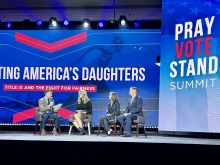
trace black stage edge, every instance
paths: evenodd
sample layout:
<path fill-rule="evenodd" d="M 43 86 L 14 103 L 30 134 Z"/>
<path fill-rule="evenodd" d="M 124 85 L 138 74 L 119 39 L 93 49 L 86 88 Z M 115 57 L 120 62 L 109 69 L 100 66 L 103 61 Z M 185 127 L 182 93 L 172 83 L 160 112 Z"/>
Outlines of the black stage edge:
<path fill-rule="evenodd" d="M 172 136 L 179 137 L 188 137 L 203 138 L 216 139 L 220 139 L 220 133 L 212 133 L 196 132 L 189 132 L 173 131 L 158 131 L 158 135 Z"/>
<path fill-rule="evenodd" d="M 130 164 L 139 165 L 156 164 L 182 164 L 183 162 L 187 162 L 191 164 L 202 164 L 206 161 L 209 164 L 219 161 L 219 155 L 220 147 L 213 145 L 202 145 L 180 144 L 165 144 L 147 143 L 143 143 L 99 142 L 77 142 L 45 141 L 20 141 L 0 140 L 0 145 L 1 147 L 0 152 L 1 162 L 6 162 L 0 164 L 5 165 L 15 161 L 16 165 L 26 163 L 31 164 L 43 164 L 47 163 L 52 164 L 62 164 L 66 163 L 70 164 L 74 164 L 78 163 L 83 164 L 89 164 L 93 165 L 100 164 Z"/>

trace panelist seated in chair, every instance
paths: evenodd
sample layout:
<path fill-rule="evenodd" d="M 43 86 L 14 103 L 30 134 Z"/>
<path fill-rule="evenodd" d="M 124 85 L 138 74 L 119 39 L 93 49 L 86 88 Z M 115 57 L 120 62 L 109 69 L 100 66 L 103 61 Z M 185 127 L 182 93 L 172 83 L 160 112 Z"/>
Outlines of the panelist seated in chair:
<path fill-rule="evenodd" d="M 120 113 L 120 105 L 118 97 L 116 93 L 114 92 L 110 92 L 109 96 L 110 102 L 108 106 L 107 115 L 107 116 L 101 118 L 101 122 L 102 126 L 107 133 L 108 136 L 110 136 L 112 132 L 112 129 L 110 129 L 108 121 L 110 120 L 114 120 L 116 115 L 117 117 Z"/>
<path fill-rule="evenodd" d="M 130 137 L 131 135 L 131 131 L 132 121 L 137 119 L 137 116 L 143 116 L 142 108 L 143 104 L 143 101 L 141 97 L 137 96 L 138 92 L 138 88 L 136 87 L 131 87 L 129 93 L 132 98 L 130 99 L 126 108 L 125 111 L 124 115 L 118 117 L 118 120 L 119 122 L 122 126 L 124 130 L 124 132 L 123 132 L 125 137 Z"/>
<path fill-rule="evenodd" d="M 46 123 L 48 119 L 54 119 L 55 125 L 55 127 L 54 127 L 52 132 L 55 136 L 57 133 L 57 129 L 60 122 L 60 117 L 57 113 L 53 107 L 54 103 L 54 101 L 52 97 L 52 90 L 49 89 L 44 91 L 45 96 L 43 98 L 39 99 L 38 104 L 39 104 L 40 112 L 42 119 L 42 126 L 41 135 L 42 135 L 46 134 L 45 127 Z"/>
<path fill-rule="evenodd" d="M 76 112 L 73 116 L 69 116 L 71 117 L 69 118 L 74 117 L 73 124 L 79 131 L 80 133 L 80 135 L 85 135 L 85 131 L 83 127 L 83 122 L 84 120 L 89 118 L 89 115 L 93 114 L 92 113 L 92 104 L 89 98 L 88 97 L 87 92 L 84 90 L 80 90 L 78 93 L 78 98 L 76 106 Z"/>

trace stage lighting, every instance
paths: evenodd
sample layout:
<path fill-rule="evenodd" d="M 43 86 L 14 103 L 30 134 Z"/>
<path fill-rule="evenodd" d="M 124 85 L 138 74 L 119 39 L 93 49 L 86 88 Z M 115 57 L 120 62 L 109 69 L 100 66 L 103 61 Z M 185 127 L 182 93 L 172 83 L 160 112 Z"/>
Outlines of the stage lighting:
<path fill-rule="evenodd" d="M 126 16 L 122 15 L 122 17 L 121 15 L 119 19 L 122 26 L 125 26 L 126 24 L 127 19 Z"/>
<path fill-rule="evenodd" d="M 90 25 L 88 24 L 90 23 L 84 22 L 83 26 L 84 24 L 84 28 L 86 28 Z"/>
<path fill-rule="evenodd" d="M 30 20 L 28 19 L 26 19 L 22 21 L 22 29 L 25 30 L 29 30 L 30 22 Z"/>
<path fill-rule="evenodd" d="M 123 27 L 126 23 L 126 21 L 125 20 L 121 20 L 121 25 L 123 25 Z"/>
<path fill-rule="evenodd" d="M 134 25 L 135 28 L 138 28 L 139 26 L 138 22 L 135 22 Z"/>
<path fill-rule="evenodd" d="M 57 26 L 57 22 L 56 21 L 52 21 L 51 25 L 52 23 L 52 26 L 56 27 Z"/>
<path fill-rule="evenodd" d="M 156 63 L 155 64 L 159 66 L 160 66 L 160 55 L 157 55 L 156 58 Z"/>
<path fill-rule="evenodd" d="M 49 23 L 54 27 L 56 27 L 58 23 L 57 19 L 55 17 L 51 17 L 49 20 Z"/>
<path fill-rule="evenodd" d="M 7 23 L 7 27 L 8 29 L 11 28 L 11 23 Z"/>
<path fill-rule="evenodd" d="M 37 21 L 37 25 L 40 26 L 42 25 L 42 21 L 38 20 L 40 21 Z"/>
<path fill-rule="evenodd" d="M 69 21 L 65 20 L 64 21 L 64 25 L 67 26 L 69 25 Z"/>
<path fill-rule="evenodd" d="M 103 22 L 99 22 L 98 26 L 101 28 L 104 26 Z"/>
<path fill-rule="evenodd" d="M 89 19 L 84 19 L 83 22 L 83 27 L 85 28 L 89 28 L 90 24 L 90 23 Z"/>

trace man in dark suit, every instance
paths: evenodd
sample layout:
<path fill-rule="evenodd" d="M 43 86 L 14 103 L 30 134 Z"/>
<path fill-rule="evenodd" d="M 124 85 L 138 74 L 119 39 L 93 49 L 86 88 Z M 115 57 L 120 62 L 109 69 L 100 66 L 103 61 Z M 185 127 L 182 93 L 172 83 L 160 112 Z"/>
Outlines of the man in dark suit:
<path fill-rule="evenodd" d="M 46 122 L 49 118 L 52 119 L 54 119 L 55 123 L 55 126 L 52 132 L 55 136 L 57 133 L 57 129 L 60 121 L 60 117 L 55 111 L 53 107 L 54 103 L 54 101 L 52 97 L 52 90 L 49 89 L 44 91 L 45 96 L 43 98 L 39 99 L 38 103 L 39 105 L 40 110 L 39 114 L 40 112 L 42 119 L 42 126 L 41 135 L 47 134 L 46 133 L 45 128 Z"/>
<path fill-rule="evenodd" d="M 123 131 L 125 137 L 130 137 L 131 135 L 131 127 L 132 121 L 137 119 L 137 116 L 142 116 L 143 114 L 142 110 L 143 100 L 138 95 L 137 97 L 138 92 L 138 88 L 136 87 L 131 87 L 129 93 L 132 98 L 129 100 L 128 105 L 125 110 L 125 112 L 123 116 L 120 116 L 119 115 L 118 120 L 124 129 L 124 133 Z"/>

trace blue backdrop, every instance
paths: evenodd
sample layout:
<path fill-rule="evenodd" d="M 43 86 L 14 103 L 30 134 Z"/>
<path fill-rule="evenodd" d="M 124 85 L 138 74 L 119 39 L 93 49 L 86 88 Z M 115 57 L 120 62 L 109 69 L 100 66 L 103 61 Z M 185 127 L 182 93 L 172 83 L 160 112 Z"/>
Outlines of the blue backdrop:
<path fill-rule="evenodd" d="M 211 0 L 207 1 L 199 0 L 171 1 L 163 0 L 162 5 L 162 24 L 161 57 L 160 86 L 160 100 L 159 129 L 162 131 L 175 131 L 198 132 L 220 132 L 219 90 L 220 88 L 219 83 L 218 61 L 220 46 L 219 42 L 220 36 L 219 28 L 220 26 L 220 0 Z M 181 41 L 183 44 L 182 51 L 182 57 L 180 58 L 176 57 L 181 46 Z M 174 66 L 177 75 L 172 76 L 174 73 L 172 67 L 172 61 L 176 62 L 176 66 Z M 202 71 L 200 68 L 201 60 L 203 61 L 203 74 L 199 74 L 197 71 Z M 212 73 L 208 72 L 214 68 L 218 70 Z M 184 62 L 184 70 L 180 65 L 181 61 Z M 213 26 L 208 30 L 207 22 Z M 199 48 L 198 39 L 202 40 Z M 178 35 L 178 40 L 176 37 L 179 31 L 183 32 Z M 190 29 L 191 34 L 187 33 L 187 29 Z M 185 46 L 188 46 L 192 48 L 186 49 Z M 216 59 L 211 61 L 210 57 Z M 182 71 L 185 75 L 180 75 Z M 211 65 L 213 61 L 217 62 Z M 187 70 L 190 73 L 187 75 Z M 207 63 L 204 62 L 206 59 Z"/>
<path fill-rule="evenodd" d="M 35 123 L 33 108 L 38 105 L 38 99 L 44 96 L 43 91 L 11 91 L 2 89 L 4 84 L 23 84 L 60 85 L 97 85 L 97 92 L 87 93 L 93 104 L 93 124 L 98 126 L 98 115 L 105 115 L 105 111 L 109 102 L 108 95 L 110 91 L 115 91 L 119 96 L 122 110 L 126 107 L 129 96 L 129 86 L 137 86 L 140 90 L 139 94 L 144 100 L 144 109 L 148 110 L 147 119 L 147 126 L 157 126 L 159 102 L 158 98 L 159 84 L 159 67 L 155 65 L 155 58 L 160 52 L 160 30 L 135 30 L 113 31 L 107 30 L 97 31 L 54 31 L 0 31 L 0 53 L 1 57 L 0 64 L 0 70 L 1 74 L 0 79 L 0 123 L 27 123 L 31 124 Z M 24 71 L 25 67 L 37 69 L 35 67 L 51 67 L 55 69 L 59 67 L 63 69 L 76 67 L 80 70 L 77 72 L 79 76 L 76 80 L 71 79 L 74 73 L 70 72 L 70 80 L 58 80 L 55 78 L 51 80 L 43 80 L 37 79 L 33 80 L 23 79 Z M 123 74 L 117 73 L 118 80 L 111 80 L 107 81 L 103 80 L 97 81 L 82 80 L 82 67 L 90 68 L 135 68 L 140 79 L 128 80 L 132 78 L 132 71 L 128 69 L 129 75 L 127 81 Z M 53 96 L 56 103 L 62 103 L 66 114 L 71 111 L 74 112 L 77 98 L 77 92 L 54 92 Z M 4 78 L 5 71 L 3 67 L 16 67 L 20 68 L 20 78 L 16 79 Z M 78 36 L 79 42 L 65 47 L 65 45 L 74 41 L 69 37 L 82 34 L 81 38 Z M 65 43 L 60 43 L 56 45 L 49 44 L 68 38 Z M 61 121 L 63 125 L 67 123 L 67 120 L 64 116 Z M 144 68 L 143 74 L 140 73 L 140 68 Z M 47 77 L 44 73 L 43 78 Z M 120 80 L 120 75 L 123 78 Z"/>

